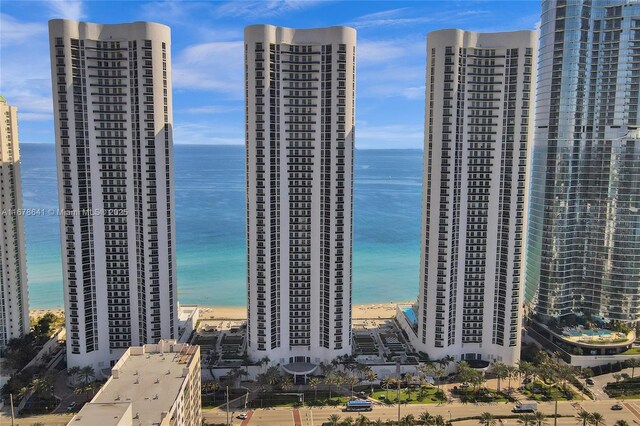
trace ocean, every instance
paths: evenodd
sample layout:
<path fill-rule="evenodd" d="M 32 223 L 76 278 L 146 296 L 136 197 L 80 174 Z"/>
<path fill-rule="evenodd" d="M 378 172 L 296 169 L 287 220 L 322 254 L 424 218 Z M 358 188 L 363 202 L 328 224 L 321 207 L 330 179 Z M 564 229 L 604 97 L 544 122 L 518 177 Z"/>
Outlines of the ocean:
<path fill-rule="evenodd" d="M 176 145 L 174 149 L 177 241 L 178 299 L 183 304 L 242 306 L 246 304 L 244 147 L 238 146 Z M 417 297 L 420 250 L 420 227 L 423 154 L 421 150 L 356 150 L 354 176 L 354 225 L 353 304 L 413 300 Z M 63 299 L 58 216 L 27 216 L 25 220 L 30 309 L 63 308 Z M 21 144 L 24 209 L 58 208 L 54 144 Z"/>

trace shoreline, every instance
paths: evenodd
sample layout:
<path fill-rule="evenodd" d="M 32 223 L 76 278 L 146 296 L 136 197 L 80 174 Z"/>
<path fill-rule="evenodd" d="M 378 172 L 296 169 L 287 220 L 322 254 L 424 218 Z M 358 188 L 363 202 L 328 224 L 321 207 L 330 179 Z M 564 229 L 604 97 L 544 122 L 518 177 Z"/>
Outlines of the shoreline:
<path fill-rule="evenodd" d="M 395 316 L 397 305 L 411 305 L 415 301 L 398 301 L 396 302 L 360 304 L 354 304 L 352 308 L 352 319 L 357 320 L 364 319 L 390 318 Z M 246 306 L 203 306 L 197 305 L 199 309 L 199 316 L 201 320 L 221 319 L 228 320 L 246 320 Z M 30 309 L 30 318 L 37 318 L 47 313 L 51 312 L 58 316 L 63 315 L 64 309 Z M 192 306 L 196 305 L 184 304 L 183 307 Z"/>

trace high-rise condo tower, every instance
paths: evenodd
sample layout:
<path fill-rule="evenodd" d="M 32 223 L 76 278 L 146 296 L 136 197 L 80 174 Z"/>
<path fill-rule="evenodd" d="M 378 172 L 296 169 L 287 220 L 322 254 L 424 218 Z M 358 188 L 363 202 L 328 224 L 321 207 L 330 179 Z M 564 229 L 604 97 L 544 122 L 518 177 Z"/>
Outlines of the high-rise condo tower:
<path fill-rule="evenodd" d="M 457 30 L 441 30 L 428 34 L 423 194 L 421 271 L 417 318 L 411 340 L 417 350 L 424 352 L 433 360 L 450 355 L 457 360 L 500 361 L 511 364 L 519 360 L 526 211 L 527 207 L 528 151 L 534 128 L 529 114 L 533 105 L 536 35 L 533 30 L 501 33 L 480 33 Z"/>
<path fill-rule="evenodd" d="M 268 356 L 272 362 L 281 364 L 287 372 L 300 375 L 311 372 L 317 364 L 351 352 L 351 298 L 355 59 L 356 32 L 353 28 L 341 27 L 302 30 L 255 24 L 245 29 L 245 58 L 248 285 L 248 354 L 255 360 Z"/>
<path fill-rule="evenodd" d="M 170 28 L 160 24 L 141 22 L 129 24 L 105 25 L 64 20 L 51 20 L 49 24 L 61 230 L 68 366 L 93 366 L 99 374 L 110 375 L 110 368 L 130 346 L 137 346 L 176 336 L 177 314 L 175 212 L 174 207 Z"/>
<path fill-rule="evenodd" d="M 26 254 L 20 168 L 20 156 L 18 138 L 17 108 L 9 105 L 4 98 L 0 96 L 0 163 L 0 254 L 0 321 L 0 351 L 4 348 L 9 340 L 23 336 L 30 331 L 30 325 L 28 305 Z"/>

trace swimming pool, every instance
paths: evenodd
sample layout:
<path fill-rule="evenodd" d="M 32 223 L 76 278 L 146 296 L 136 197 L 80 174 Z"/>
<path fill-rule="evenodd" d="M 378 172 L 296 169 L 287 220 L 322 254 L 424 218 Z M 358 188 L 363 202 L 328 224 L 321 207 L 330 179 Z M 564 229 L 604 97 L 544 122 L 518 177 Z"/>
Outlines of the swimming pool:
<path fill-rule="evenodd" d="M 405 316 L 412 325 L 416 325 L 418 323 L 416 314 L 412 307 L 403 307 L 402 310 Z"/>

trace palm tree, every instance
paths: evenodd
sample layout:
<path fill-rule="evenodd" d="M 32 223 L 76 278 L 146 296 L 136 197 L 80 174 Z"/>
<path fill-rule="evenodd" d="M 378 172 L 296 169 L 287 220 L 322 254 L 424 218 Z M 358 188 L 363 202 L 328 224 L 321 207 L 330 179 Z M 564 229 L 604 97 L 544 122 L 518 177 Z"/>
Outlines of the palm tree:
<path fill-rule="evenodd" d="M 384 422 L 379 418 L 378 419 L 374 421 L 370 421 L 370 426 L 384 426 Z M 626 426 L 628 426 L 627 424 Z"/>
<path fill-rule="evenodd" d="M 206 394 L 213 393 L 213 399 L 215 405 L 216 399 L 216 393 L 220 388 L 220 384 L 217 380 L 213 379 L 215 380 L 206 381 L 201 383 L 201 392 L 202 394 Z"/>
<path fill-rule="evenodd" d="M 343 426 L 352 426 L 353 424 L 353 419 L 351 417 L 347 417 L 342 421 L 340 425 Z"/>
<path fill-rule="evenodd" d="M 89 383 L 79 383 L 74 389 L 74 393 L 80 395 L 85 394 L 85 399 L 88 403 L 89 399 L 89 393 L 93 390 L 93 386 Z"/>
<path fill-rule="evenodd" d="M 333 398 L 332 397 L 332 389 L 334 384 L 338 384 L 339 380 L 337 374 L 333 372 L 332 372 L 324 378 L 324 383 L 329 386 L 329 399 Z"/>
<path fill-rule="evenodd" d="M 356 420 L 355 421 L 354 426 L 368 426 L 369 424 L 369 422 L 367 418 L 361 414 L 360 414 Z"/>
<path fill-rule="evenodd" d="M 67 369 L 67 375 L 72 379 L 72 383 L 75 383 L 77 377 L 80 372 L 80 367 L 76 366 L 74 366 Z"/>
<path fill-rule="evenodd" d="M 309 380 L 308 384 L 314 391 L 314 400 L 317 400 L 317 390 L 321 382 L 320 378 L 316 377 L 311 377 Z"/>
<path fill-rule="evenodd" d="M 19 389 L 17 395 L 18 398 L 21 402 L 24 398 L 28 397 L 32 390 L 29 386 L 24 386 Z"/>
<path fill-rule="evenodd" d="M 425 411 L 419 414 L 418 420 L 421 425 L 426 425 L 431 424 L 433 423 L 429 423 L 432 421 L 433 417 L 429 412 L 425 410 Z"/>
<path fill-rule="evenodd" d="M 400 424 L 400 425 L 405 426 L 413 426 L 415 423 L 415 418 L 412 414 L 408 414 L 401 419 Z"/>
<path fill-rule="evenodd" d="M 353 399 L 354 386 L 358 384 L 361 380 L 356 376 L 349 374 L 350 375 L 345 375 L 343 378 L 343 383 L 350 387 L 351 392 L 351 396 Z"/>
<path fill-rule="evenodd" d="M 534 426 L 536 423 L 536 418 L 534 415 L 528 414 L 524 414 L 519 416 L 518 415 L 517 423 L 523 426 Z"/>
<path fill-rule="evenodd" d="M 520 360 L 518 363 L 518 368 L 520 375 L 524 376 L 526 378 L 530 377 L 535 375 L 536 368 L 533 363 L 526 361 Z"/>
<path fill-rule="evenodd" d="M 501 383 L 502 379 L 506 378 L 508 374 L 507 365 L 502 362 L 497 361 L 492 364 L 490 370 L 496 377 L 498 381 L 497 384 L 497 392 L 501 392 Z"/>
<path fill-rule="evenodd" d="M 332 414 L 334 415 L 330 415 L 328 419 L 331 426 L 339 426 L 340 416 L 336 414 Z"/>
<path fill-rule="evenodd" d="M 519 369 L 517 366 L 509 365 L 506 367 L 506 371 L 508 380 L 508 388 L 510 391 L 511 387 L 511 379 L 515 377 L 519 374 Z"/>
<path fill-rule="evenodd" d="M 279 384 L 282 391 L 287 391 L 292 389 L 294 384 L 292 378 L 289 376 L 285 376 L 287 377 L 283 377 Z"/>
<path fill-rule="evenodd" d="M 590 419 L 589 423 L 594 426 L 606 426 L 605 420 L 603 415 L 598 412 L 594 412 L 590 414 Z"/>
<path fill-rule="evenodd" d="M 91 366 L 87 366 L 80 368 L 80 369 L 78 373 L 79 378 L 83 380 L 85 384 L 86 384 L 95 379 L 95 371 L 93 367 Z"/>
<path fill-rule="evenodd" d="M 259 361 L 262 367 L 268 366 L 271 361 L 269 357 L 268 356 L 264 356 L 264 357 L 259 360 L 261 361 Z"/>
<path fill-rule="evenodd" d="M 535 416 L 537 426 L 544 426 L 548 424 L 546 415 L 542 412 L 540 411 L 536 411 L 534 414 L 534 418 Z"/>
<path fill-rule="evenodd" d="M 496 418 L 491 413 L 487 412 L 483 412 L 480 416 L 479 418 L 479 422 L 481 425 L 488 426 L 495 426 L 497 422 Z"/>
<path fill-rule="evenodd" d="M 447 423 L 442 415 L 438 415 L 434 417 L 434 425 L 437 426 L 443 426 Z"/>
<path fill-rule="evenodd" d="M 370 383 L 371 387 L 371 393 L 373 396 L 374 389 L 373 384 L 376 379 L 377 381 L 377 373 L 370 368 L 368 368 L 364 373 L 365 380 Z"/>
<path fill-rule="evenodd" d="M 386 394 L 386 401 L 390 400 L 389 399 L 389 389 L 392 387 L 397 387 L 399 382 L 399 379 L 394 377 L 389 377 L 385 380 Z"/>
<path fill-rule="evenodd" d="M 616 426 L 629 426 L 629 423 L 627 421 L 623 420 L 619 420 L 613 425 Z"/>
<path fill-rule="evenodd" d="M 587 426 L 588 423 L 590 423 L 591 417 L 590 413 L 582 409 L 576 414 L 576 418 L 577 422 L 583 426 Z"/>
<path fill-rule="evenodd" d="M 636 368 L 640 367 L 640 358 L 630 358 L 632 359 L 628 359 L 626 362 L 628 368 L 632 368 L 632 373 L 631 377 L 634 378 L 635 372 L 635 368 Z"/>

